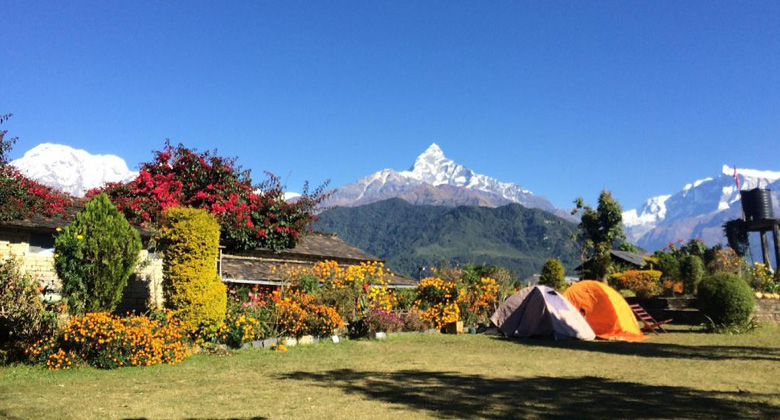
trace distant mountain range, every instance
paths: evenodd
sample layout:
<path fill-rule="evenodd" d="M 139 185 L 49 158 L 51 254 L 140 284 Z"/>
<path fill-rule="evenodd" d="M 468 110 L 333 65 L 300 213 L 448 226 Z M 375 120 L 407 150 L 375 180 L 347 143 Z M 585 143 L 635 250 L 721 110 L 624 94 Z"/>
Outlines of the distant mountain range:
<path fill-rule="evenodd" d="M 497 207 L 413 205 L 401 199 L 395 198 L 355 207 L 340 207 L 322 212 L 313 229 L 336 233 L 341 238 L 386 260 L 388 267 L 398 272 L 417 277 L 419 267 L 433 267 L 444 261 L 457 264 L 474 263 L 496 264 L 514 270 L 521 279 L 540 271 L 543 264 L 550 257 L 559 257 L 570 272 L 580 263 L 580 246 L 571 238 L 577 229 L 576 224 L 539 209 L 530 209 L 515 203 Z"/>
<path fill-rule="evenodd" d="M 42 143 L 26 152 L 21 158 L 13 160 L 10 164 L 16 167 L 26 176 L 43 184 L 79 197 L 83 196 L 90 189 L 101 186 L 107 182 L 122 182 L 134 179 L 139 173 L 129 170 L 123 158 L 113 155 L 94 155 L 82 150 L 63 145 L 48 143 Z"/>
<path fill-rule="evenodd" d="M 554 207 L 545 197 L 539 196 L 516 184 L 505 182 L 475 172 L 447 158 L 439 146 L 433 142 L 422 154 L 418 156 L 410 169 L 405 171 L 385 169 L 360 179 L 355 183 L 338 187 L 325 205 L 329 207 L 354 207 L 391 198 L 400 198 L 415 205 L 435 205 L 454 206 L 463 205 L 495 207 L 511 203 L 517 203 L 529 208 L 538 208 L 572 220 L 568 212 Z"/>
<path fill-rule="evenodd" d="M 734 177 L 734 168 L 724 165 L 720 173 L 715 176 L 702 179 L 686 185 L 681 191 L 671 195 L 663 195 L 649 199 L 640 208 L 623 212 L 623 220 L 629 240 L 648 250 L 659 249 L 679 239 L 701 238 L 708 244 L 725 243 L 722 226 L 726 221 L 741 217 L 741 205 L 739 191 L 757 188 L 772 188 L 775 215 L 780 215 L 780 172 L 737 169 L 741 189 L 737 189 Z"/>
<path fill-rule="evenodd" d="M 338 188 L 325 205 L 329 207 L 356 207 L 392 198 L 399 198 L 416 205 L 497 207 L 513 203 L 550 212 L 569 221 L 577 221 L 564 209 L 557 208 L 541 195 L 537 195 L 517 184 L 498 180 L 475 172 L 447 158 L 437 144 L 431 144 L 414 162 L 409 170 L 400 171 L 385 169 Z M 699 237 L 709 244 L 725 243 L 721 227 L 725 221 L 740 217 L 741 213 L 739 194 L 733 179 L 734 168 L 724 165 L 718 174 L 690 183 L 676 193 L 650 198 L 638 208 L 624 211 L 623 218 L 629 240 L 648 250 L 660 249 L 672 241 Z M 134 178 L 138 173 L 130 171 L 122 158 L 111 155 L 96 155 L 64 145 L 45 143 L 37 146 L 11 163 L 31 178 L 76 196 L 81 196 L 88 190 L 108 182 L 126 181 Z M 776 214 L 780 217 L 780 172 L 739 169 L 740 186 L 743 190 L 759 187 L 772 189 Z"/>

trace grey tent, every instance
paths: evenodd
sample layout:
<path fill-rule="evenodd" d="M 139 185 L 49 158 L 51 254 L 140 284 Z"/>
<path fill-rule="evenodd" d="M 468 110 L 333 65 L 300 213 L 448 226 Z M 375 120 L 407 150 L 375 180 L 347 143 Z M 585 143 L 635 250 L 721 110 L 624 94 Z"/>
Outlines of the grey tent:
<path fill-rule="evenodd" d="M 579 311 L 565 298 L 550 287 L 538 285 L 522 289 L 507 299 L 492 316 L 491 320 L 506 336 L 526 338 L 533 336 L 547 336 L 551 335 L 557 339 L 574 338 L 585 340 L 594 340 L 595 334 Z"/>

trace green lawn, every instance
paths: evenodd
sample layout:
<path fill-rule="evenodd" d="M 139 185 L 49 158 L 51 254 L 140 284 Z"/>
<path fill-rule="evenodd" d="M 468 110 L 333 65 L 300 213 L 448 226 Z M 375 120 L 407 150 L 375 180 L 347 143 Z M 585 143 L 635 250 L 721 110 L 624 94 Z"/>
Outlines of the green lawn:
<path fill-rule="evenodd" d="M 640 343 L 592 342 L 558 342 L 543 340 L 510 341 L 486 336 L 406 335 L 381 342 L 358 341 L 293 348 L 285 353 L 246 349 L 229 356 L 195 356 L 178 365 L 103 371 L 91 369 L 52 372 L 27 366 L 0 368 L 0 418 L 23 419 L 87 418 L 92 419 L 175 419 L 340 418 L 379 420 L 401 418 L 636 418 L 679 418 L 703 420 L 713 418 L 780 418 L 780 329 L 766 326 L 755 333 L 741 336 L 708 335 L 681 330 Z"/>

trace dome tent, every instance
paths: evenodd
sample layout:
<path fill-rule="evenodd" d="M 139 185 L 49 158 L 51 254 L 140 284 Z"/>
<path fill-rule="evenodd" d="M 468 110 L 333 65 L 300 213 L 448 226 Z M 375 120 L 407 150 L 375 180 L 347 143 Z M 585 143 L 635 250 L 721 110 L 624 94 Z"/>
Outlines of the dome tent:
<path fill-rule="evenodd" d="M 634 314 L 626 300 L 616 291 L 602 282 L 590 280 L 584 280 L 574 284 L 564 292 L 564 297 L 581 313 L 592 329 L 599 338 L 628 341 L 640 341 L 647 338 L 642 332 Z"/>
<path fill-rule="evenodd" d="M 557 339 L 576 338 L 583 340 L 593 340 L 596 335 L 578 311 L 562 296 L 551 287 L 538 285 L 522 289 L 514 294 L 505 301 L 501 305 L 491 317 L 491 321 L 507 336 L 525 338 L 533 336 L 547 336 L 551 335 Z"/>

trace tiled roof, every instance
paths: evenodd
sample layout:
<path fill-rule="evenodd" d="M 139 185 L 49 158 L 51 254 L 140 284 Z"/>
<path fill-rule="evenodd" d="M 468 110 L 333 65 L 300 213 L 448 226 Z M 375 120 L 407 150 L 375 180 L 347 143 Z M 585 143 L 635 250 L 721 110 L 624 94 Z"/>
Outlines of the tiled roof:
<path fill-rule="evenodd" d="M 357 264 L 362 262 L 381 261 L 380 259 L 343 241 L 334 235 L 316 232 L 311 232 L 302 238 L 295 248 L 277 253 L 262 249 L 233 254 L 223 254 L 221 262 L 222 277 L 225 281 L 281 283 L 283 279 L 279 274 L 274 272 L 274 267 L 285 265 L 292 267 L 312 267 L 316 262 L 324 260 L 333 260 L 342 265 Z M 393 274 L 388 278 L 389 285 L 402 286 L 415 286 L 417 281 L 407 277 Z"/>

